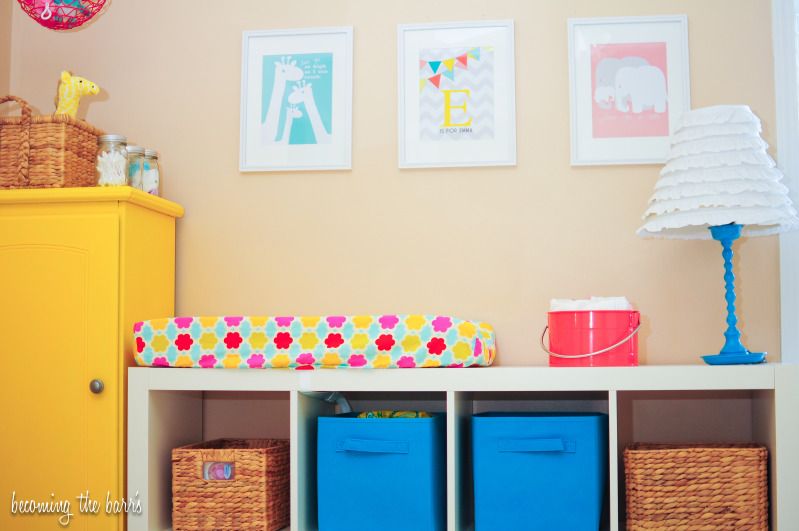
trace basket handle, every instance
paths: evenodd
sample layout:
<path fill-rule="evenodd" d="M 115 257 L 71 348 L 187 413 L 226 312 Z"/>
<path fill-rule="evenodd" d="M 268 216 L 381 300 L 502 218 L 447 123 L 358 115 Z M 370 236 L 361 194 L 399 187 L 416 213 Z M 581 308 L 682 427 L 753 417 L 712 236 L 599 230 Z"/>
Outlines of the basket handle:
<path fill-rule="evenodd" d="M 584 358 L 594 356 L 605 353 L 616 348 L 631 339 L 641 328 L 640 322 L 631 333 L 616 343 L 601 350 L 585 354 L 569 355 L 553 353 L 547 347 L 545 343 L 545 337 L 549 327 L 546 325 L 541 335 L 540 341 L 542 349 L 550 355 L 557 358 L 572 359 Z"/>
<path fill-rule="evenodd" d="M 214 481 L 215 480 L 230 481 L 234 480 L 235 468 L 235 463 L 228 461 L 204 461 L 202 465 L 202 479 Z"/>
<path fill-rule="evenodd" d="M 12 101 L 17 103 L 21 109 L 21 120 L 20 124 L 22 127 L 17 174 L 18 172 L 18 181 L 22 186 L 26 187 L 30 184 L 29 177 L 30 136 L 30 131 L 32 120 L 32 110 L 28 103 L 21 98 L 10 95 L 0 97 L 0 104 Z"/>

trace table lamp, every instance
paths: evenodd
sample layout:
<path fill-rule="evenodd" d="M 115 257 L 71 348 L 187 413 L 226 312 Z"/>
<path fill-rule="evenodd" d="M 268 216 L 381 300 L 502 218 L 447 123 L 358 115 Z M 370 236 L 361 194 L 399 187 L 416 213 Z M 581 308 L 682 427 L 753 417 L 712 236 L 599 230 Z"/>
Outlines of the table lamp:
<path fill-rule="evenodd" d="M 727 311 L 725 342 L 719 354 L 703 356 L 704 362 L 713 365 L 748 364 L 765 362 L 766 353 L 751 352 L 742 344 L 735 314 L 735 300 L 732 243 L 741 236 L 759 236 L 779 233 L 799 227 L 799 220 L 788 194 L 788 189 L 780 182 L 783 176 L 766 150 L 768 146 L 761 138 L 761 123 L 747 105 L 722 105 L 693 110 L 682 114 L 681 122 L 671 136 L 670 152 L 644 216 L 644 223 L 636 233 L 643 237 L 686 239 L 714 239 L 721 243 L 723 250 Z"/>

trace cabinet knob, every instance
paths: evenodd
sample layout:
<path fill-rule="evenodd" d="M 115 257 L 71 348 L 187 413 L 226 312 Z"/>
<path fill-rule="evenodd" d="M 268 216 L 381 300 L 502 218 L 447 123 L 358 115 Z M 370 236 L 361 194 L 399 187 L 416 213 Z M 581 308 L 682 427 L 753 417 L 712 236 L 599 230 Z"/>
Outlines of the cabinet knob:
<path fill-rule="evenodd" d="M 97 394 L 99 394 L 103 392 L 104 388 L 104 384 L 102 380 L 98 379 L 93 379 L 90 383 L 89 387 L 92 393 Z"/>

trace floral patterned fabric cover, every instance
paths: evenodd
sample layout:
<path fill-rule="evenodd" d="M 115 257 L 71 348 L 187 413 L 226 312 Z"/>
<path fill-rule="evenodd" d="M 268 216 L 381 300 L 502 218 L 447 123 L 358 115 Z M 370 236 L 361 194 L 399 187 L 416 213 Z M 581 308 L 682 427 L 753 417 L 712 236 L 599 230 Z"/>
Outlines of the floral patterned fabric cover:
<path fill-rule="evenodd" d="M 417 315 L 360 315 L 356 316 L 290 316 L 282 317 L 248 316 L 180 317 L 148 320 L 134 324 L 135 358 L 138 365 L 160 367 L 240 368 L 288 368 L 300 370 L 319 368 L 395 368 L 488 366 L 494 361 L 496 351 L 494 334 L 491 325 L 445 316 Z"/>

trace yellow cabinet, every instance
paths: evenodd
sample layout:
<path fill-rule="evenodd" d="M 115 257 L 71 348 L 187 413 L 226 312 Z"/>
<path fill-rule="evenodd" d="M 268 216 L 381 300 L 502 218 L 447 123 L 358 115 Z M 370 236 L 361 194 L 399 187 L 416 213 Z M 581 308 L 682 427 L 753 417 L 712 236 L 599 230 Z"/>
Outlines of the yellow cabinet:
<path fill-rule="evenodd" d="M 55 530 L 69 519 L 69 530 L 123 530 L 124 517 L 112 514 L 124 497 L 126 385 L 126 368 L 133 363 L 132 325 L 138 320 L 174 314 L 175 219 L 183 214 L 181 206 L 127 187 L 0 191 L 0 434 L 0 530 Z M 90 502 L 81 506 L 81 497 L 97 502 L 97 513 L 92 515 Z"/>

